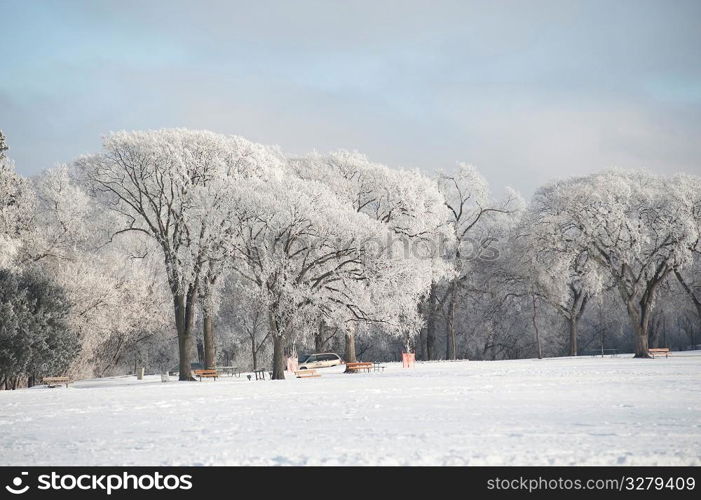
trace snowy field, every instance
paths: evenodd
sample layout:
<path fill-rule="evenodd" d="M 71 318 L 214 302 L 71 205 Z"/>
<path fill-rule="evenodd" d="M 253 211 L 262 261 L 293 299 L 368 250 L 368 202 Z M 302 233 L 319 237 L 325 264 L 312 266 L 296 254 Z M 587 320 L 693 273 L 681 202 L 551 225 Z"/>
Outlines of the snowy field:
<path fill-rule="evenodd" d="M 598 358 L 585 357 L 489 362 L 442 362 L 420 363 L 410 370 L 389 362 L 384 373 L 345 375 L 339 367 L 321 370 L 322 378 L 279 381 L 248 381 L 245 376 L 193 383 L 161 383 L 159 377 L 147 377 L 142 382 L 128 377 L 82 381 L 65 388 L 37 388 L 0 392 L 0 465 L 538 465 L 701 465 L 701 353 L 675 353 L 670 359 L 638 360 L 625 356 Z"/>

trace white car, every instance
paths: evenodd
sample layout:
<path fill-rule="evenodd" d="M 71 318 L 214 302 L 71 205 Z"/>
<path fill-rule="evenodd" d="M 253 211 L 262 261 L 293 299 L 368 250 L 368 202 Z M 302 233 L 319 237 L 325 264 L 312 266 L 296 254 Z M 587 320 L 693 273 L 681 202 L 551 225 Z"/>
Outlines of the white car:
<path fill-rule="evenodd" d="M 343 364 L 343 359 L 338 354 L 332 353 L 316 353 L 307 357 L 303 362 L 298 365 L 298 370 L 323 368 Z"/>

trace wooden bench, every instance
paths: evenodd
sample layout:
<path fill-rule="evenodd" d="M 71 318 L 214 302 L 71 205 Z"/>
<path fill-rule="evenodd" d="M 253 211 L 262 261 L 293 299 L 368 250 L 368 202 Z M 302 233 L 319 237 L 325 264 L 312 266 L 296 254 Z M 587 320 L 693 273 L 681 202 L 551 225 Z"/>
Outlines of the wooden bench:
<path fill-rule="evenodd" d="M 322 376 L 315 371 L 317 370 L 309 369 L 304 369 L 302 370 L 298 370 L 294 372 L 295 376 L 298 378 L 306 378 L 318 377 Z"/>
<path fill-rule="evenodd" d="M 258 370 L 254 370 L 255 378 L 257 380 L 265 380 L 265 374 L 267 370 L 265 369 L 256 369 Z"/>
<path fill-rule="evenodd" d="M 383 372 L 385 368 L 385 366 L 378 362 L 373 362 L 373 371 L 376 372 Z"/>
<path fill-rule="evenodd" d="M 57 377 L 44 377 L 42 380 L 43 383 L 52 388 L 60 385 L 64 385 L 64 383 L 67 388 L 70 381 L 69 377 L 63 376 Z"/>
<path fill-rule="evenodd" d="M 216 370 L 208 369 L 203 369 L 201 370 L 194 370 L 194 374 L 199 378 L 199 381 L 202 381 L 202 378 L 214 378 L 215 382 L 218 377 L 218 373 Z"/>
<path fill-rule="evenodd" d="M 356 373 L 364 371 L 369 373 L 371 369 L 373 369 L 373 362 L 356 362 L 354 363 L 346 363 L 346 368 L 345 373 Z"/>
<path fill-rule="evenodd" d="M 657 355 L 661 355 L 664 354 L 667 358 L 670 354 L 670 349 L 668 348 L 649 348 L 648 351 L 653 358 Z"/>

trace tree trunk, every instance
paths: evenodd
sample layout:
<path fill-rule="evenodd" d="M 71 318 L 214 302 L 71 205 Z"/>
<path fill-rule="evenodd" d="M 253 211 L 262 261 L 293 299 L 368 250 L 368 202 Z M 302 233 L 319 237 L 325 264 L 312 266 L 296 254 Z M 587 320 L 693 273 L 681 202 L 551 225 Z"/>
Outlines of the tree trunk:
<path fill-rule="evenodd" d="M 174 308 L 179 350 L 179 380 L 184 381 L 191 381 L 195 380 L 191 374 L 191 364 L 193 345 L 193 337 L 192 333 L 194 300 L 194 293 L 189 293 L 186 295 L 180 294 L 174 295 Z"/>
<path fill-rule="evenodd" d="M 353 324 L 347 331 L 345 335 L 345 353 L 344 357 L 346 362 L 357 362 L 356 354 L 355 337 L 355 332 L 357 328 L 357 324 Z"/>
<path fill-rule="evenodd" d="M 430 291 L 428 306 L 428 314 L 426 332 L 426 359 L 431 360 L 435 358 L 436 325 L 435 318 L 436 314 L 437 294 L 436 285 L 432 283 Z"/>
<path fill-rule="evenodd" d="M 315 352 L 319 353 L 323 352 L 324 346 L 324 338 L 323 340 L 324 333 L 324 329 L 325 325 L 323 321 L 319 321 L 319 326 L 314 338 L 315 342 Z"/>
<path fill-rule="evenodd" d="M 577 339 L 578 323 L 584 312 L 588 302 L 588 294 L 581 290 L 576 289 L 573 285 L 570 285 L 573 295 L 572 305 L 566 315 L 569 325 L 569 356 L 577 356 L 578 350 Z"/>
<path fill-rule="evenodd" d="M 284 336 L 274 333 L 273 338 L 274 347 L 273 352 L 273 365 L 272 369 L 273 373 L 272 378 L 274 380 L 285 380 L 284 370 L 285 372 L 284 345 Z"/>
<path fill-rule="evenodd" d="M 641 324 L 636 325 L 635 346 L 635 358 L 650 358 L 648 347 L 648 329 Z"/>
<path fill-rule="evenodd" d="M 204 364 L 205 369 L 216 369 L 216 350 L 214 328 L 213 323 L 213 319 L 207 310 L 203 310 L 203 328 L 204 350 Z"/>
<path fill-rule="evenodd" d="M 197 361 L 200 365 L 204 366 L 204 348 L 203 341 L 199 339 L 196 338 L 195 344 L 196 344 Z"/>
<path fill-rule="evenodd" d="M 631 318 L 633 325 L 635 337 L 634 358 L 650 358 L 648 340 L 649 320 L 645 311 L 639 311 L 634 302 L 634 299 L 627 301 L 627 308 L 630 319 Z"/>
<path fill-rule="evenodd" d="M 187 338 L 185 324 L 185 297 L 181 294 L 174 296 L 174 305 L 176 328 L 178 336 L 179 358 L 179 380 L 190 380 L 191 362 L 189 344 L 191 339 Z"/>
<path fill-rule="evenodd" d="M 569 355 L 572 356 L 577 356 L 577 315 L 572 315 L 568 318 L 569 326 L 569 342 L 570 346 Z"/>
<path fill-rule="evenodd" d="M 662 320 L 662 316 L 658 314 L 652 319 L 650 327 L 648 331 L 648 347 L 665 347 L 662 345 L 660 345 L 660 337 Z"/>
<path fill-rule="evenodd" d="M 535 336 L 537 349 L 537 353 L 538 359 L 542 359 L 543 355 L 542 354 L 542 346 L 540 337 L 539 330 L 537 323 L 537 314 L 536 299 L 534 294 L 532 298 L 533 311 L 532 320 L 535 332 Z"/>
<path fill-rule="evenodd" d="M 455 316 L 455 310 L 457 299 L 457 287 L 453 284 L 450 296 L 450 300 L 448 307 L 446 322 L 446 335 L 447 339 L 446 358 L 450 360 L 456 360 L 457 355 L 456 348 L 456 332 L 454 320 Z"/>
<path fill-rule="evenodd" d="M 426 328 L 424 327 L 419 332 L 417 345 L 416 352 L 416 358 L 422 360 L 426 360 Z"/>
<path fill-rule="evenodd" d="M 255 371 L 257 368 L 257 354 L 256 341 L 255 336 L 251 336 L 251 344 L 252 352 L 251 350 L 252 356 L 253 370 Z"/>

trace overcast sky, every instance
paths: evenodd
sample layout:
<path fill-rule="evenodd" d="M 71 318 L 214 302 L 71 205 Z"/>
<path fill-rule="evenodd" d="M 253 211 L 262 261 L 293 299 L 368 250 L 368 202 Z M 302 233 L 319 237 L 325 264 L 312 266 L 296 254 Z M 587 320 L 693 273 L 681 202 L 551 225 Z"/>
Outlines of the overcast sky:
<path fill-rule="evenodd" d="M 648 168 L 660 172 L 701 172 L 701 1 L 460 1 L 177 1 L 40 1 L 0 0 L 0 127 L 7 137 L 18 172 L 26 175 L 99 149 L 101 136 L 111 130 L 174 127 L 203 128 L 280 146 L 290 153 L 344 149 L 357 150 L 391 166 L 417 167 L 429 172 L 453 167 L 459 160 L 474 164 L 487 176 L 496 192 L 508 184 L 529 195 L 539 184 L 558 177 L 595 171 L 612 166 Z"/>

